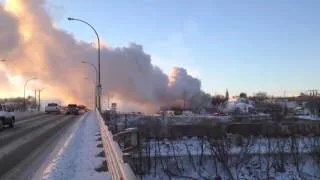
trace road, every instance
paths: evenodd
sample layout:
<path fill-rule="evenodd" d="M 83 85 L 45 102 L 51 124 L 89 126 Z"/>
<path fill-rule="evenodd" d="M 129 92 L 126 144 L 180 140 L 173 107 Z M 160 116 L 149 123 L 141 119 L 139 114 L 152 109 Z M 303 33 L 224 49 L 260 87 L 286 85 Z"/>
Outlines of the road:
<path fill-rule="evenodd" d="M 64 134 L 81 116 L 66 115 L 62 114 L 57 115 L 39 114 L 39 115 L 17 120 L 14 128 L 6 128 L 0 129 L 0 179 L 31 179 L 38 169 L 43 163 L 54 147 L 55 145 Z"/>

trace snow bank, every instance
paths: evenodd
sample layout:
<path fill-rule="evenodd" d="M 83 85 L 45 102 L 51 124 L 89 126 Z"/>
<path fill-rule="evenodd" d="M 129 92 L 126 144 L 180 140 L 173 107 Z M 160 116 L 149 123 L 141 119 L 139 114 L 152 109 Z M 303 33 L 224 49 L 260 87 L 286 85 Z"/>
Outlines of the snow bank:
<path fill-rule="evenodd" d="M 99 133 L 99 125 L 94 112 L 90 112 L 89 114 L 77 122 L 74 132 L 67 138 L 65 142 L 62 146 L 60 150 L 47 166 L 43 174 L 41 179 L 45 180 L 66 179 L 70 180 L 87 179 L 103 180 L 110 179 L 108 173 L 99 173 L 95 171 L 95 168 L 99 166 L 103 162 L 104 158 L 96 157 L 97 154 L 102 151 L 102 148 L 97 148 L 97 144 L 99 144 L 98 137 L 95 135 Z"/>

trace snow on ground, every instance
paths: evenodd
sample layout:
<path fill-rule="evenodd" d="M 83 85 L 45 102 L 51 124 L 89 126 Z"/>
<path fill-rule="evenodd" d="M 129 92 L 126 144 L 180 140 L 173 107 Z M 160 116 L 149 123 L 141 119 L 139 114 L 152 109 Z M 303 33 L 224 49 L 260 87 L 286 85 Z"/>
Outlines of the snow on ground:
<path fill-rule="evenodd" d="M 294 116 L 298 119 L 304 120 L 319 121 L 320 119 L 319 117 L 317 117 L 309 115 L 297 115 L 299 116 Z"/>
<path fill-rule="evenodd" d="M 99 173 L 95 171 L 95 168 L 99 166 L 103 162 L 104 158 L 95 156 L 104 149 L 98 148 L 97 144 L 101 143 L 101 141 L 97 141 L 98 137 L 97 135 L 100 131 L 98 121 L 94 112 L 90 112 L 87 116 L 85 115 L 78 123 L 73 134 L 68 137 L 63 146 L 53 159 L 49 163 L 42 176 L 42 180 L 50 180 L 65 179 L 72 180 L 87 179 L 102 180 L 110 179 L 108 173 L 104 172 Z"/>
<path fill-rule="evenodd" d="M 146 155 L 146 148 L 150 149 L 150 156 L 172 156 L 176 154 L 183 156 L 188 155 L 199 155 L 202 151 L 201 145 L 203 147 L 203 155 L 211 155 L 212 153 L 211 148 L 212 144 L 206 140 L 199 138 L 195 137 L 189 138 L 185 137 L 178 140 L 170 140 L 166 139 L 158 141 L 154 139 L 144 143 L 144 155 Z M 254 154 L 279 153 L 280 152 L 290 153 L 292 150 L 292 145 L 297 146 L 298 152 L 303 153 L 309 153 L 313 147 L 320 147 L 320 137 L 301 137 L 296 139 L 295 139 L 297 144 L 295 145 L 293 140 L 289 138 L 269 138 L 271 139 L 263 138 L 255 138 L 250 140 L 247 147 L 247 153 Z M 230 148 L 228 148 L 228 153 L 235 155 L 239 154 L 243 149 L 243 147 L 230 142 Z M 245 144 L 245 142 L 242 143 Z"/>
<path fill-rule="evenodd" d="M 167 139 L 157 141 L 153 139 L 143 145 L 142 172 L 145 172 L 142 178 L 147 180 L 174 179 L 212 179 L 219 175 L 224 180 L 232 179 L 229 174 L 231 173 L 233 178 L 241 180 L 255 180 L 259 179 L 264 180 L 268 179 L 279 180 L 320 180 L 320 166 L 313 154 L 301 154 L 295 157 L 293 154 L 279 155 L 282 152 L 290 152 L 289 148 L 290 144 L 290 139 L 280 139 L 270 138 L 270 151 L 274 153 L 268 157 L 266 146 L 268 140 L 264 138 L 260 138 L 255 141 L 249 149 L 248 154 L 240 153 L 242 148 L 232 145 L 221 153 L 216 154 L 210 150 L 209 143 L 196 137 L 188 138 L 185 137 L 179 140 L 171 141 Z M 307 137 L 302 137 L 297 140 L 300 148 L 299 152 L 304 152 L 304 149 L 309 149 L 308 146 L 313 145 L 318 146 L 318 143 L 313 143 L 320 138 L 311 139 Z M 139 157 L 137 156 L 132 165 L 133 169 L 139 168 Z M 216 158 L 220 157 L 228 157 L 227 163 L 227 167 Z M 295 158 L 300 158 L 298 167 L 294 162 Z M 201 156 L 201 145 L 203 145 L 203 156 Z M 262 144 L 258 151 L 258 144 Z M 226 155 L 225 153 L 232 154 L 233 156 Z M 283 167 L 279 166 L 283 163 Z M 297 169 L 299 166 L 299 172 Z"/>

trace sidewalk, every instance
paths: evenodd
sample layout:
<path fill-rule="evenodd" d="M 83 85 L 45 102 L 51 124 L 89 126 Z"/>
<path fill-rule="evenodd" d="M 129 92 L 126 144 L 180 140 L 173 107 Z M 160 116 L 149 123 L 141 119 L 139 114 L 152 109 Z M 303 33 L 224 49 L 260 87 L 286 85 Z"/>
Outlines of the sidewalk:
<path fill-rule="evenodd" d="M 97 140 L 98 138 L 97 134 L 100 133 L 99 125 L 94 112 L 90 112 L 86 115 L 84 115 L 82 119 L 77 122 L 73 128 L 73 132 L 67 137 L 65 139 L 64 143 L 59 145 L 59 152 L 51 159 L 49 163 L 44 170 L 43 174 L 41 175 L 43 180 L 54 180 L 61 179 L 76 180 L 83 179 L 106 180 L 111 179 L 106 171 L 100 173 L 95 171 L 95 168 L 99 166 L 106 158 L 100 157 L 96 157 L 97 154 L 103 150 L 103 148 L 99 148 L 96 146 L 102 142 Z"/>

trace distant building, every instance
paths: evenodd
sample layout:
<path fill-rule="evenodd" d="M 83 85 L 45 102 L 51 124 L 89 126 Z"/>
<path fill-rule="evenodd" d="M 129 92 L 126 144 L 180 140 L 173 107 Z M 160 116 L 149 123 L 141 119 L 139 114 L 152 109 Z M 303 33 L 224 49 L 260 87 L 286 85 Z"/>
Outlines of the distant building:
<path fill-rule="evenodd" d="M 112 111 L 116 112 L 117 110 L 117 103 L 112 103 L 111 106 L 111 111 Z"/>

